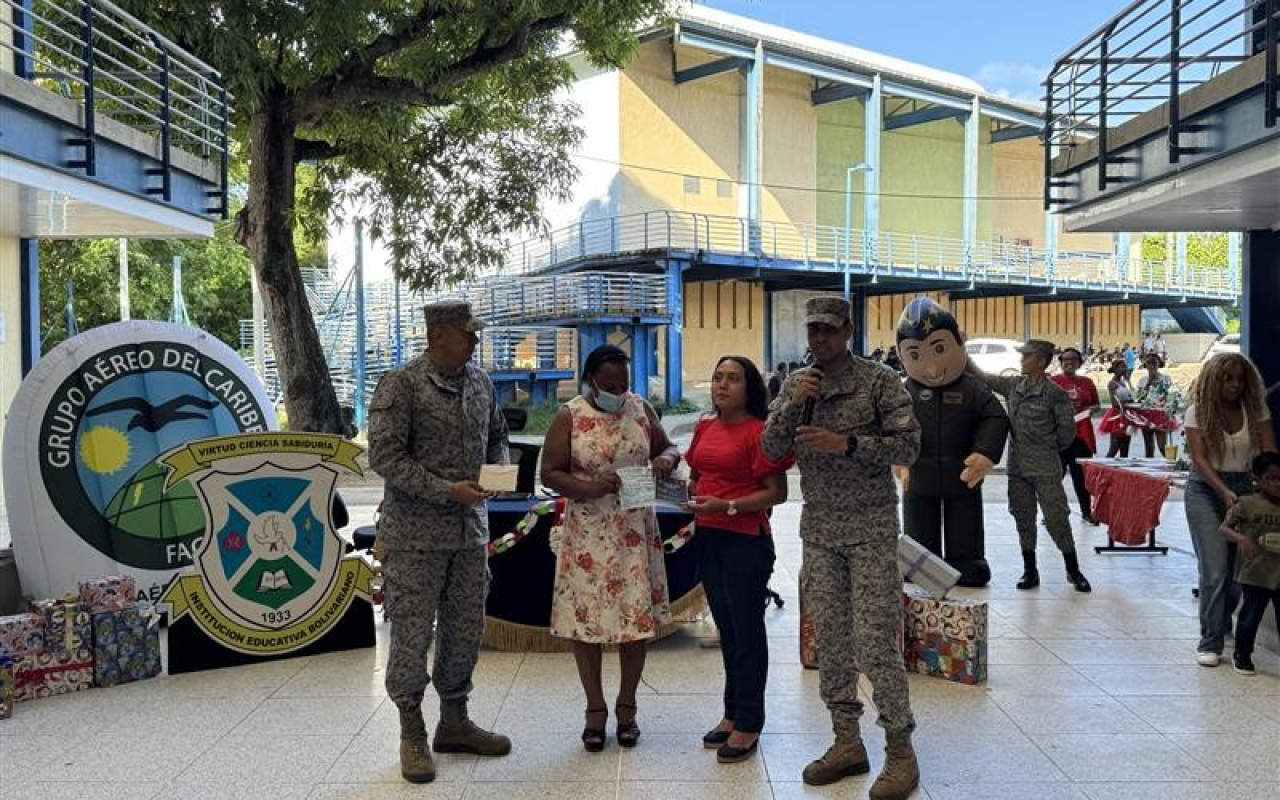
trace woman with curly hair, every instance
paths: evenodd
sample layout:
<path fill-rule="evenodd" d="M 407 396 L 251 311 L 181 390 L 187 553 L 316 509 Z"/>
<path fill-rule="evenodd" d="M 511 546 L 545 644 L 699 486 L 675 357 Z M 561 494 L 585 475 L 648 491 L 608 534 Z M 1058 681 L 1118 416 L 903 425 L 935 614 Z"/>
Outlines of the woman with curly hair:
<path fill-rule="evenodd" d="M 1192 387 L 1184 420 L 1192 467 L 1185 494 L 1185 511 L 1199 568 L 1199 609 L 1201 636 L 1198 646 L 1197 663 L 1207 667 L 1217 667 L 1231 623 L 1231 615 L 1239 599 L 1240 589 L 1234 579 L 1236 546 L 1219 533 L 1219 527 L 1239 497 L 1252 492 L 1251 462 L 1259 453 L 1276 451 L 1276 442 L 1261 377 L 1252 362 L 1238 353 L 1223 353 L 1210 358 Z"/>

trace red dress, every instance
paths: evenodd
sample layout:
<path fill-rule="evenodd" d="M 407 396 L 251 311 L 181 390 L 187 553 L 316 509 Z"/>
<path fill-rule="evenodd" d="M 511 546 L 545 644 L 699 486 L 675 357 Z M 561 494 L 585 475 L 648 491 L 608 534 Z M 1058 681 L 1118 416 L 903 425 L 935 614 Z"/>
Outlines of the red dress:
<path fill-rule="evenodd" d="M 1073 402 L 1076 415 L 1100 405 L 1100 400 L 1096 386 L 1092 380 L 1078 375 L 1074 376 L 1060 374 L 1051 376 L 1051 380 L 1066 392 Z M 1076 421 L 1077 437 L 1088 446 L 1090 453 L 1095 453 L 1097 449 L 1095 434 L 1091 418 L 1087 418 Z"/>

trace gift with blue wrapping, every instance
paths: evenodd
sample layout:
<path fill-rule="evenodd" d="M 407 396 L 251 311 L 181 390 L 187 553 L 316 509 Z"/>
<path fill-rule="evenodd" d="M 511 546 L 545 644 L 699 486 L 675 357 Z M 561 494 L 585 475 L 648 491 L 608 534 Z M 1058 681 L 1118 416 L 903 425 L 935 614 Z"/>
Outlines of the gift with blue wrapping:
<path fill-rule="evenodd" d="M 908 586 L 904 588 L 904 639 L 903 658 L 907 670 L 965 684 L 977 684 L 986 680 L 988 671 L 988 607 L 986 603 L 934 598 L 918 587 Z"/>
<path fill-rule="evenodd" d="M 116 610 L 97 611 L 92 614 L 94 653 L 94 685 L 100 687 L 107 687 L 154 677 L 161 672 L 159 629 L 153 622 L 154 616 L 150 604 L 137 602 Z"/>
<path fill-rule="evenodd" d="M 31 604 L 32 613 L 40 615 L 44 629 L 44 649 L 55 656 L 69 656 L 84 648 L 88 648 L 92 640 L 92 631 L 88 610 L 80 604 L 78 595 L 69 595 L 61 599 L 36 601 Z"/>

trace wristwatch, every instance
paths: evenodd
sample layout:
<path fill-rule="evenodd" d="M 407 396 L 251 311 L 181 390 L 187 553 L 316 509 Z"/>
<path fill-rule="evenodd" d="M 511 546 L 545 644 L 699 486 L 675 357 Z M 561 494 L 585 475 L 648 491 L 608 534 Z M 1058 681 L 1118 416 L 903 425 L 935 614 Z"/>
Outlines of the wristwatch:
<path fill-rule="evenodd" d="M 857 436 L 851 435 L 847 437 L 847 443 L 844 455 L 847 457 L 852 457 L 857 450 L 858 446 L 858 440 Z"/>
<path fill-rule="evenodd" d="M 736 516 L 738 513 L 738 509 L 736 505 L 736 500 L 730 500 L 728 506 L 727 512 L 726 513 L 730 516 Z"/>

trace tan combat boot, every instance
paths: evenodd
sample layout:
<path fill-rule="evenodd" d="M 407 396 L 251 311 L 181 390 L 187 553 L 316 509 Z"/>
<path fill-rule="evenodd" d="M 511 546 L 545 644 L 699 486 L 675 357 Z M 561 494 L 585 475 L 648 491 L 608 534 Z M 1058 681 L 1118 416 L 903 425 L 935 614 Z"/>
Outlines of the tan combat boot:
<path fill-rule="evenodd" d="M 425 783 L 433 781 L 436 775 L 435 766 L 430 751 L 424 720 L 419 709 L 408 712 L 400 710 L 401 741 L 400 746 L 400 761 L 402 778 L 412 783 Z"/>
<path fill-rule="evenodd" d="M 835 743 L 829 748 L 823 756 L 807 765 L 803 772 L 803 780 L 805 784 L 817 786 L 832 784 L 846 777 L 865 774 L 871 771 L 867 751 L 860 737 L 856 733 L 848 736 L 837 736 Z"/>
<path fill-rule="evenodd" d="M 434 750 L 439 753 L 468 753 L 484 756 L 503 756 L 511 751 L 511 742 L 508 737 L 484 730 L 469 719 L 466 699 L 441 701 L 441 716 L 435 732 Z"/>
<path fill-rule="evenodd" d="M 869 800 L 906 800 L 913 792 L 919 784 L 919 770 L 917 760 L 909 736 L 890 738 L 886 746 L 886 759 L 883 769 L 869 791 Z"/>

